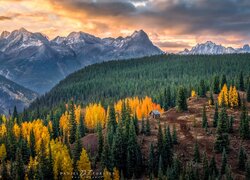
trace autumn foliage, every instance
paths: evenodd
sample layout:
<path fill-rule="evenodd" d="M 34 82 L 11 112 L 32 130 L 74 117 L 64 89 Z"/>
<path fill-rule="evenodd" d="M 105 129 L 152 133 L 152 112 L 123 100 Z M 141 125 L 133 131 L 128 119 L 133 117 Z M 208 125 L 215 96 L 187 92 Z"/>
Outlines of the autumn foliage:
<path fill-rule="evenodd" d="M 238 107 L 239 105 L 239 100 L 237 99 L 239 99 L 237 90 L 235 86 L 230 86 L 229 91 L 226 84 L 225 83 L 219 94 L 218 98 L 218 102 L 219 106 L 226 106 L 234 108 L 234 107 Z"/>

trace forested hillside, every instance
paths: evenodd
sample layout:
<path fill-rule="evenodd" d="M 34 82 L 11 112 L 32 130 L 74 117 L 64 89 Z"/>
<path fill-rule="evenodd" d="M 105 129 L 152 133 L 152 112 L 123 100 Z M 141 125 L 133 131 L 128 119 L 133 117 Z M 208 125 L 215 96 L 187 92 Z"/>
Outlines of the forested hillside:
<path fill-rule="evenodd" d="M 85 105 L 90 102 L 101 102 L 106 106 L 111 101 L 123 98 L 136 96 L 143 97 L 147 95 L 159 102 L 161 101 L 161 97 L 164 93 L 165 88 L 171 92 L 171 96 L 172 104 L 174 104 L 176 90 L 180 85 L 185 86 L 189 95 L 192 88 L 198 91 L 198 86 L 204 79 L 204 84 L 207 90 L 211 88 L 215 77 L 220 78 L 224 75 L 226 75 L 229 82 L 238 86 L 238 79 L 240 72 L 243 72 L 244 77 L 244 81 L 246 81 L 250 74 L 250 54 L 242 54 L 240 55 L 215 55 L 211 56 L 205 55 L 192 55 L 188 56 L 168 55 L 155 56 L 138 59 L 134 59 L 126 61 L 115 61 L 92 65 L 70 75 L 64 80 L 63 80 L 48 93 L 40 98 L 31 105 L 29 109 L 44 111 L 66 102 L 72 98 L 78 103 L 85 104 Z"/>

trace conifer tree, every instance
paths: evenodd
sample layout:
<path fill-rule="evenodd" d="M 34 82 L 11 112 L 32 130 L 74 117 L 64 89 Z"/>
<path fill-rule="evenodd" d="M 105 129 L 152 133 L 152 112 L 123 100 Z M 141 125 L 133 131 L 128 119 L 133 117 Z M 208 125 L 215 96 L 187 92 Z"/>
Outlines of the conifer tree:
<path fill-rule="evenodd" d="M 168 85 L 167 90 L 165 87 L 164 92 L 164 100 L 163 107 L 165 111 L 169 109 L 171 106 L 172 108 L 171 95 L 170 87 Z"/>
<path fill-rule="evenodd" d="M 157 149 L 158 147 L 157 152 L 158 157 L 160 157 L 161 153 L 162 155 L 163 145 L 163 135 L 161 125 L 159 122 L 158 132 L 157 139 Z"/>
<path fill-rule="evenodd" d="M 213 119 L 213 127 L 217 127 L 218 121 L 218 115 L 219 117 L 218 112 L 218 104 L 216 103 L 215 107 L 215 111 Z"/>
<path fill-rule="evenodd" d="M 134 124 L 136 133 L 138 136 L 139 132 L 139 127 L 137 114 L 135 112 L 133 119 Z"/>
<path fill-rule="evenodd" d="M 203 166 L 203 178 L 204 180 L 208 180 L 209 178 L 209 166 L 207 156 L 205 151 L 203 154 L 202 164 Z"/>
<path fill-rule="evenodd" d="M 241 72 L 239 78 L 239 89 L 240 91 L 244 91 L 245 89 L 244 83 L 243 72 Z"/>
<path fill-rule="evenodd" d="M 242 106 L 242 110 L 240 118 L 240 125 L 239 129 L 240 128 L 239 130 L 241 138 L 246 139 L 250 138 L 249 137 L 249 121 L 248 114 L 245 103 L 243 103 Z"/>
<path fill-rule="evenodd" d="M 202 97 L 206 97 L 206 88 L 205 81 L 203 80 L 200 81 L 199 92 L 199 96 Z"/>
<path fill-rule="evenodd" d="M 163 168 L 163 163 L 161 154 L 159 158 L 158 171 L 158 178 L 159 180 L 163 180 L 164 179 Z"/>
<path fill-rule="evenodd" d="M 20 124 L 18 114 L 16 106 L 14 106 L 13 115 L 12 116 L 13 120 L 15 120 L 17 124 L 21 125 Z"/>
<path fill-rule="evenodd" d="M 101 159 L 101 157 L 103 150 L 103 142 L 104 140 L 103 139 L 102 128 L 100 123 L 98 123 L 97 128 L 98 142 L 98 159 Z"/>
<path fill-rule="evenodd" d="M 209 174 L 212 175 L 214 174 L 217 178 L 218 172 L 218 171 L 216 163 L 215 157 L 214 154 L 210 162 L 209 167 Z"/>
<path fill-rule="evenodd" d="M 173 146 L 173 142 L 171 133 L 169 125 L 168 124 L 166 131 L 165 130 L 166 136 L 165 135 L 166 139 L 167 140 L 168 140 L 170 147 L 171 149 Z"/>
<path fill-rule="evenodd" d="M 113 171 L 112 170 L 114 167 L 114 155 L 108 142 L 107 138 L 106 138 L 103 149 L 102 155 L 102 159 L 101 164 L 102 162 L 102 167 L 104 168 L 106 167 L 109 171 Z"/>
<path fill-rule="evenodd" d="M 107 131 L 110 131 L 112 128 L 114 132 L 115 131 L 117 126 L 116 118 L 115 109 L 113 104 L 112 103 L 109 107 L 108 121 L 107 126 Z"/>
<path fill-rule="evenodd" d="M 75 142 L 76 136 L 76 131 L 77 129 L 75 117 L 75 109 L 73 101 L 71 100 L 69 104 L 69 114 L 70 118 L 69 123 L 69 143 L 72 144 Z"/>
<path fill-rule="evenodd" d="M 173 135 L 172 136 L 173 144 L 178 144 L 178 140 L 176 127 L 174 123 L 173 130 Z"/>
<path fill-rule="evenodd" d="M 225 147 L 226 152 L 227 151 L 229 150 L 229 146 L 228 131 L 228 118 L 227 113 L 225 108 L 223 108 L 219 115 L 218 125 L 217 130 L 216 140 L 215 143 L 214 148 L 216 151 L 217 152 L 222 152 Z"/>
<path fill-rule="evenodd" d="M 247 94 L 247 102 L 250 102 L 250 82 L 248 83 Z"/>
<path fill-rule="evenodd" d="M 6 162 L 4 159 L 2 162 L 1 174 L 0 174 L 2 179 L 6 179 L 6 180 L 10 179 L 7 168 Z"/>
<path fill-rule="evenodd" d="M 84 121 L 82 114 L 81 112 L 80 115 L 80 120 L 79 125 L 80 137 L 84 137 L 85 135 L 85 130 L 86 132 Z"/>
<path fill-rule="evenodd" d="M 208 122 L 207 118 L 205 105 L 203 106 L 202 117 L 202 128 L 207 128 L 208 126 Z"/>
<path fill-rule="evenodd" d="M 227 158 L 226 151 L 227 150 L 223 149 L 222 158 L 221 169 L 220 172 L 222 176 L 224 173 L 225 173 L 227 164 Z"/>
<path fill-rule="evenodd" d="M 246 167 L 246 163 L 247 157 L 245 151 L 242 146 L 241 146 L 239 150 L 238 161 L 238 166 L 239 170 L 240 170 L 244 171 Z"/>
<path fill-rule="evenodd" d="M 17 179 L 24 179 L 25 175 L 25 169 L 22 157 L 21 150 L 19 149 L 17 149 L 15 163 L 14 169 L 16 177 L 14 178 Z"/>
<path fill-rule="evenodd" d="M 149 152 L 148 167 L 148 171 L 149 175 L 153 174 L 154 172 L 154 156 L 155 158 L 154 147 L 152 143 L 151 143 Z"/>
<path fill-rule="evenodd" d="M 221 89 L 226 83 L 227 85 L 227 82 L 226 75 L 224 74 L 222 75 L 221 84 Z"/>
<path fill-rule="evenodd" d="M 248 162 L 247 161 L 246 168 L 245 179 L 248 180 L 250 180 L 250 163 Z"/>
<path fill-rule="evenodd" d="M 219 76 L 215 76 L 214 78 L 213 87 L 213 92 L 216 94 L 218 94 L 220 90 L 220 89 L 219 85 L 220 87 Z"/>
<path fill-rule="evenodd" d="M 76 166 L 76 164 L 80 157 L 82 150 L 82 145 L 80 137 L 80 127 L 78 126 L 76 134 L 76 140 L 74 145 L 73 154 L 74 166 Z"/>
<path fill-rule="evenodd" d="M 209 102 L 210 100 L 210 105 L 214 105 L 214 101 L 213 94 L 212 90 L 210 88 L 210 95 Z"/>
<path fill-rule="evenodd" d="M 234 178 L 232 176 L 231 168 L 227 163 L 226 167 L 226 171 L 225 169 L 226 173 L 226 180 L 233 180 Z"/>
<path fill-rule="evenodd" d="M 182 87 L 180 87 L 178 91 L 177 100 L 176 99 L 177 110 L 181 112 L 184 111 L 186 111 L 188 109 L 186 100 L 185 89 Z"/>
<path fill-rule="evenodd" d="M 150 123 L 149 122 L 149 118 L 147 118 L 146 123 L 146 131 L 145 129 L 146 133 L 145 131 L 146 136 L 150 136 L 151 132 Z"/>
<path fill-rule="evenodd" d="M 194 162 L 199 163 L 200 161 L 200 156 L 199 147 L 197 141 L 195 142 L 194 151 L 194 160 L 193 158 Z"/>
<path fill-rule="evenodd" d="M 138 176 L 141 165 L 141 154 L 139 146 L 137 142 L 137 138 L 136 136 L 134 124 L 135 123 L 131 122 L 129 128 L 129 136 L 127 148 L 127 154 L 128 152 L 127 161 L 127 171 L 128 177 L 131 177 L 134 173 L 134 175 Z"/>

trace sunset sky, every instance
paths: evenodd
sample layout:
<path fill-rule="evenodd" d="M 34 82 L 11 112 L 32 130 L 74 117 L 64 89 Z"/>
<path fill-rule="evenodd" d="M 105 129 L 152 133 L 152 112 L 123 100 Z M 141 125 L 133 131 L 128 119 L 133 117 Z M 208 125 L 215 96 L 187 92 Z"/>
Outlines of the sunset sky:
<path fill-rule="evenodd" d="M 176 52 L 192 46 L 196 44 L 210 40 L 226 46 L 239 47 L 246 43 L 250 43 L 250 0 L 0 0 L 0 31 L 6 30 L 11 31 L 23 27 L 32 32 L 41 32 L 47 35 L 51 39 L 58 35 L 65 36 L 74 31 L 81 31 L 89 33 L 99 37 L 109 37 L 128 36 L 136 30 L 143 29 L 149 36 L 152 41 L 163 50 L 170 52 Z"/>

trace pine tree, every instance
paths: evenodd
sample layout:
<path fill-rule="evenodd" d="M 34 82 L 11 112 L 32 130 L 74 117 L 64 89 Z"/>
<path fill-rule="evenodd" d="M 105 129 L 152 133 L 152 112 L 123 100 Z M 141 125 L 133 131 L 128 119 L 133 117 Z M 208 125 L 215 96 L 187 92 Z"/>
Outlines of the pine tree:
<path fill-rule="evenodd" d="M 244 91 L 245 89 L 244 85 L 243 72 L 241 72 L 239 78 L 239 89 L 240 91 Z"/>
<path fill-rule="evenodd" d="M 176 102 L 177 104 L 177 110 L 181 112 L 184 111 L 186 111 L 188 109 L 186 100 L 185 89 L 182 87 L 180 87 L 178 91 L 178 94 Z"/>
<path fill-rule="evenodd" d="M 134 124 L 136 133 L 138 136 L 139 132 L 139 127 L 137 114 L 135 112 L 133 119 Z"/>
<path fill-rule="evenodd" d="M 83 117 L 81 113 L 80 114 L 80 120 L 79 125 L 80 137 L 84 137 L 85 135 L 85 131 L 86 131 Z"/>
<path fill-rule="evenodd" d="M 219 117 L 218 112 L 218 104 L 216 103 L 215 107 L 215 111 L 213 119 L 213 127 L 217 127 L 218 121 L 218 115 Z"/>
<path fill-rule="evenodd" d="M 206 97 L 206 88 L 205 81 L 203 80 L 200 81 L 199 92 L 199 96 L 202 97 Z"/>
<path fill-rule="evenodd" d="M 164 90 L 164 96 L 163 94 L 164 98 L 163 96 L 164 100 L 163 107 L 166 112 L 171 106 L 172 108 L 171 95 L 171 91 L 169 85 L 166 90 L 166 87 Z"/>
<path fill-rule="evenodd" d="M 101 159 L 101 157 L 103 150 L 103 143 L 104 139 L 103 141 L 102 127 L 100 123 L 98 123 L 97 128 L 98 142 L 98 159 Z"/>
<path fill-rule="evenodd" d="M 73 154 L 74 166 L 76 166 L 76 164 L 80 157 L 82 150 L 82 145 L 80 137 L 80 127 L 78 126 L 76 133 L 76 140 L 74 144 Z"/>
<path fill-rule="evenodd" d="M 224 74 L 222 75 L 221 84 L 221 89 L 226 83 L 227 85 L 227 82 L 226 75 Z"/>
<path fill-rule="evenodd" d="M 203 166 L 203 178 L 204 180 L 208 180 L 209 178 L 209 166 L 207 156 L 205 151 L 203 154 L 202 164 Z"/>
<path fill-rule="evenodd" d="M 229 146 L 228 131 L 228 118 L 227 113 L 225 108 L 223 108 L 219 115 L 218 125 L 217 130 L 216 140 L 215 143 L 214 148 L 216 151 L 217 152 L 222 152 L 225 147 L 226 152 L 227 151 L 229 150 Z"/>
<path fill-rule="evenodd" d="M 154 156 L 155 158 L 154 147 L 152 143 L 150 146 L 149 156 L 148 165 L 148 171 L 149 175 L 154 173 Z"/>
<path fill-rule="evenodd" d="M 165 135 L 163 139 L 163 144 L 162 155 L 161 153 L 163 164 L 163 168 L 162 166 L 164 173 L 167 169 L 167 167 L 170 167 L 172 163 L 173 158 L 173 154 L 172 149 L 171 149 L 173 145 L 172 144 L 172 139 L 169 126 L 168 126 L 165 131 Z"/>
<path fill-rule="evenodd" d="M 173 135 L 172 136 L 173 144 L 176 144 L 174 145 L 178 144 L 178 140 L 176 127 L 174 123 L 173 130 Z"/>
<path fill-rule="evenodd" d="M 220 90 L 220 89 L 219 85 L 220 87 L 219 76 L 215 76 L 214 79 L 213 86 L 213 90 L 215 94 L 218 94 Z"/>
<path fill-rule="evenodd" d="M 208 127 L 208 123 L 207 119 L 206 110 L 205 106 L 203 106 L 202 117 L 202 128 L 207 128 Z"/>
<path fill-rule="evenodd" d="M 210 90 L 210 96 L 209 101 L 210 101 L 209 105 L 214 105 L 214 101 L 213 94 L 212 90 Z"/>
<path fill-rule="evenodd" d="M 246 168 L 245 179 L 248 180 L 250 180 L 250 163 L 248 162 L 247 161 Z"/>
<path fill-rule="evenodd" d="M 75 111 L 74 111 L 75 109 L 73 101 L 71 100 L 69 104 L 69 114 L 70 118 L 69 123 L 69 143 L 72 144 L 75 142 L 76 136 L 76 129 L 77 129 L 75 117 Z"/>
<path fill-rule="evenodd" d="M 221 170 L 220 171 L 221 175 L 223 175 L 225 173 L 227 164 L 227 158 L 226 151 L 227 150 L 223 149 L 222 158 Z"/>
<path fill-rule="evenodd" d="M 200 156 L 199 147 L 197 141 L 195 142 L 194 151 L 194 160 L 193 158 L 194 162 L 199 163 L 200 161 Z"/>
<path fill-rule="evenodd" d="M 15 120 L 17 124 L 21 125 L 20 124 L 18 114 L 16 106 L 14 106 L 13 115 L 12 116 L 13 120 Z"/>
<path fill-rule="evenodd" d="M 163 175 L 164 177 L 163 172 L 163 163 L 161 155 L 160 155 L 159 159 L 158 170 L 158 180 L 163 180 L 164 179 Z"/>
<path fill-rule="evenodd" d="M 239 130 L 241 138 L 246 139 L 250 138 L 249 137 L 249 121 L 248 114 L 245 103 L 243 103 L 242 106 L 242 110 L 240 118 L 240 125 L 239 129 L 240 128 Z"/>
<path fill-rule="evenodd" d="M 6 180 L 10 179 L 7 168 L 6 162 L 4 159 L 2 162 L 1 174 L 1 178 L 3 179 L 7 179 Z"/>
<path fill-rule="evenodd" d="M 104 144 L 102 155 L 102 158 L 101 163 L 103 168 L 105 168 L 106 167 L 109 171 L 113 171 L 112 170 L 114 167 L 114 155 L 111 150 L 111 148 L 108 142 L 107 137 Z"/>
<path fill-rule="evenodd" d="M 233 180 L 234 178 L 232 176 L 231 168 L 227 163 L 226 167 L 226 171 L 225 169 L 226 173 L 226 180 Z"/>
<path fill-rule="evenodd" d="M 139 146 L 137 142 L 137 139 L 134 124 L 133 122 L 130 122 L 129 131 L 129 136 L 127 148 L 127 152 L 128 156 L 127 157 L 127 173 L 128 177 L 131 177 L 134 173 L 134 175 L 138 176 L 142 162 L 141 161 L 141 154 Z"/>
<path fill-rule="evenodd" d="M 247 102 L 250 102 L 250 82 L 248 83 L 247 96 Z"/>
<path fill-rule="evenodd" d="M 159 122 L 158 132 L 157 139 L 157 146 L 158 148 L 157 153 L 158 157 L 160 157 L 161 153 L 162 155 L 163 145 L 163 135 L 161 125 Z"/>
<path fill-rule="evenodd" d="M 241 145 L 239 152 L 238 159 L 238 166 L 239 170 L 240 170 L 244 171 L 246 167 L 246 163 L 247 157 L 245 151 Z"/>
<path fill-rule="evenodd" d="M 116 118 L 115 109 L 113 104 L 112 103 L 109 107 L 108 121 L 107 124 L 107 131 L 110 131 L 112 127 L 113 131 L 115 131 L 117 126 Z"/>
<path fill-rule="evenodd" d="M 25 169 L 24 164 L 22 158 L 21 150 L 19 149 L 17 149 L 15 163 L 14 172 L 15 170 L 15 175 L 16 175 L 15 179 L 24 179 L 25 175 Z"/>
<path fill-rule="evenodd" d="M 217 178 L 218 174 L 218 171 L 215 159 L 215 158 L 214 154 L 210 162 L 209 167 L 209 174 L 212 175 L 214 174 Z"/>
<path fill-rule="evenodd" d="M 145 131 L 146 136 L 150 136 L 151 132 L 150 123 L 149 124 L 149 119 L 147 117 L 146 124 L 146 131 L 145 129 L 146 133 Z"/>
<path fill-rule="evenodd" d="M 168 141 L 170 148 L 174 147 L 173 146 L 173 142 L 170 129 L 169 124 L 165 132 L 166 133 L 166 137 L 165 135 L 167 141 Z"/>

